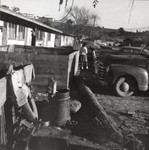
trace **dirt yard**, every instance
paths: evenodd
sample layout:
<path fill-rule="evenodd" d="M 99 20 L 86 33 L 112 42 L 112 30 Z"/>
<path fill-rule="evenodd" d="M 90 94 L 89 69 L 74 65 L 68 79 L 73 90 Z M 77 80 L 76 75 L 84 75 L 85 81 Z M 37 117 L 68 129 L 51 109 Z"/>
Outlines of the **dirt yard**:
<path fill-rule="evenodd" d="M 81 74 L 84 79 L 85 79 L 86 83 L 91 89 L 96 96 L 99 102 L 112 119 L 114 120 L 121 131 L 127 135 L 129 135 L 133 134 L 134 136 L 145 144 L 145 150 L 149 150 L 149 136 L 147 135 L 149 131 L 149 91 L 145 92 L 139 92 L 137 93 L 133 96 L 127 98 L 117 97 L 112 87 L 109 87 L 105 88 L 100 86 L 97 81 L 92 78 L 92 74 L 91 72 L 87 70 L 88 71 L 83 71 Z"/>
<path fill-rule="evenodd" d="M 113 119 L 117 126 L 123 134 L 129 137 L 129 138 L 134 137 L 140 141 L 145 145 L 145 150 L 149 150 L 149 138 L 148 134 L 149 126 L 149 92 L 139 92 L 134 96 L 129 97 L 127 98 L 117 97 L 112 87 L 109 87 L 105 88 L 100 86 L 97 81 L 92 78 L 92 74 L 89 69 L 81 72 L 81 76 L 82 76 L 86 84 L 92 91 L 101 105 L 105 110 L 108 115 Z M 94 145 L 93 148 L 107 150 L 143 150 L 135 146 L 138 144 L 132 143 L 135 141 L 129 141 L 124 143 L 124 145 L 119 143 L 118 141 L 112 141 L 108 135 L 108 131 L 103 127 L 98 124 L 99 125 L 96 125 L 96 121 L 94 117 L 90 116 L 90 117 L 86 114 L 89 114 L 89 110 L 81 109 L 85 106 L 82 106 L 80 110 L 75 114 L 71 114 L 71 121 L 76 121 L 77 123 L 75 124 L 72 122 L 61 130 L 70 129 L 71 133 L 71 135 L 80 137 L 82 142 L 86 143 L 85 146 L 89 145 L 89 141 L 88 143 L 87 140 L 91 141 Z M 40 101 L 39 97 L 41 100 L 45 99 L 43 95 L 38 95 L 38 98 L 34 98 Z M 46 94 L 45 97 L 47 96 Z"/>
<path fill-rule="evenodd" d="M 101 105 L 105 110 L 108 115 L 113 119 L 117 126 L 123 134 L 130 138 L 135 138 L 142 142 L 145 146 L 145 150 L 149 150 L 149 134 L 148 136 L 149 128 L 149 92 L 139 92 L 134 96 L 128 98 L 124 98 L 116 96 L 114 91 L 112 87 L 105 88 L 100 86 L 97 81 L 92 78 L 92 74 L 89 69 L 81 72 L 81 76 L 82 76 L 86 84 L 92 91 Z M 68 147 L 69 150 L 82 150 L 84 149 L 93 150 L 97 149 L 102 150 L 143 150 L 136 146 L 138 143 L 127 141 L 123 144 L 121 144 L 117 141 L 113 141 L 108 135 L 108 131 L 103 127 L 98 124 L 93 116 L 88 117 L 89 110 L 84 110 L 82 105 L 80 110 L 75 114 L 71 114 L 71 122 L 64 127 L 60 128 L 62 132 L 61 135 L 65 136 L 73 143 L 77 143 L 84 145 L 83 147 L 81 146 L 74 148 Z M 41 101 L 47 98 L 47 93 L 37 93 L 34 95 L 36 100 Z M 67 129 L 69 131 L 67 134 Z M 57 128 L 54 129 L 57 130 Z M 65 132 L 66 129 L 66 134 Z"/>

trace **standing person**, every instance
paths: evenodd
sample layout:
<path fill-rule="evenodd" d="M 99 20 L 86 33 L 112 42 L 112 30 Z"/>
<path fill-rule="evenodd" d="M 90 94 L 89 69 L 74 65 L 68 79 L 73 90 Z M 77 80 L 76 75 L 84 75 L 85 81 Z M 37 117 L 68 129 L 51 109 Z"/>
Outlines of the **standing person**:
<path fill-rule="evenodd" d="M 87 70 L 88 68 L 88 61 L 87 56 L 88 50 L 85 43 L 83 43 L 82 47 L 80 49 L 80 59 L 81 65 L 81 69 L 85 68 L 84 67 L 84 65 Z"/>

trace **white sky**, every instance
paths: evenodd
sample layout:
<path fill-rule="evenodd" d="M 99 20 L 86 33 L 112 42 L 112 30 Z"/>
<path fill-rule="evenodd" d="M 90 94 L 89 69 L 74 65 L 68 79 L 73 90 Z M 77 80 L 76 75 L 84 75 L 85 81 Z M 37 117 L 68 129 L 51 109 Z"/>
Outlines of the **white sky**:
<path fill-rule="evenodd" d="M 113 28 L 118 29 L 119 27 L 128 28 L 137 28 L 148 27 L 148 31 L 149 29 L 149 0 L 135 0 L 135 1 L 131 14 L 130 22 L 129 20 L 130 8 L 131 10 L 130 2 L 133 0 L 100 0 L 95 9 L 92 5 L 93 1 L 94 0 L 74 0 L 74 5 L 83 6 L 84 6 L 97 14 L 101 17 L 101 20 L 99 21 L 99 25 L 108 28 Z M 1 0 L 1 4 L 4 5 L 11 7 L 15 6 L 20 8 L 20 12 L 25 13 L 31 13 L 38 16 L 46 16 L 57 19 L 58 20 L 62 18 L 65 7 L 65 0 L 63 5 L 61 5 L 61 9 L 59 12 L 59 0 Z M 71 6 L 72 0 L 68 0 L 68 4 L 67 7 Z"/>

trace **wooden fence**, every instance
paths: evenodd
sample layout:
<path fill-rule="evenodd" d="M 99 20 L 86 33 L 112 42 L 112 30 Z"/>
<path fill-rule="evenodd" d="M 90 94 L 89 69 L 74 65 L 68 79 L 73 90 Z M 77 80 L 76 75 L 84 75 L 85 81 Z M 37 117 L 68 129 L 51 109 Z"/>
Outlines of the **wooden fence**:
<path fill-rule="evenodd" d="M 62 48 L 64 47 L 58 48 L 52 48 L 38 47 L 28 46 L 13 45 L 9 46 L 1 46 L 0 49 L 0 69 L 1 71 L 7 68 L 10 64 L 17 65 L 29 63 L 31 63 L 34 65 L 35 69 L 36 78 L 34 82 L 33 83 L 37 90 L 41 91 L 45 91 L 47 89 L 48 81 L 49 77 L 53 77 L 57 82 L 58 88 L 62 88 L 69 89 L 72 77 L 77 74 L 78 70 L 79 59 L 79 55 L 78 51 L 75 51 L 71 48 Z"/>

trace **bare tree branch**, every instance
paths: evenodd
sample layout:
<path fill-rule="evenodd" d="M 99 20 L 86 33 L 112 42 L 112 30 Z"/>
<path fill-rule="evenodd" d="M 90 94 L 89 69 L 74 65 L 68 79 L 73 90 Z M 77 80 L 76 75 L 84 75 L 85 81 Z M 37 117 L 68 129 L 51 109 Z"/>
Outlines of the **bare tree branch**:
<path fill-rule="evenodd" d="M 99 1 L 97 0 L 93 0 L 93 7 L 95 8 Z M 62 5 L 63 4 L 63 0 L 60 0 L 59 3 L 59 5 Z M 66 0 L 65 3 L 65 8 L 67 5 L 68 0 Z"/>

